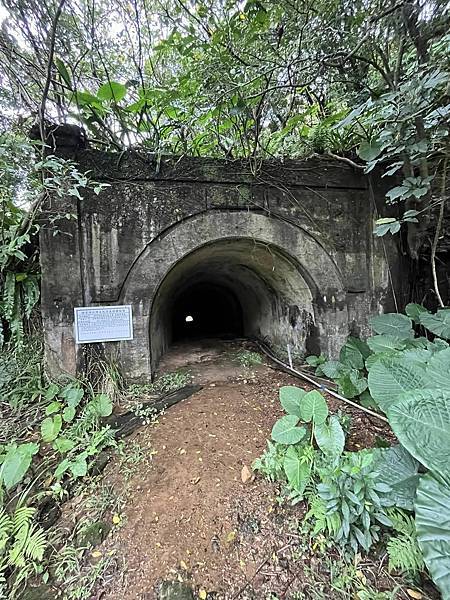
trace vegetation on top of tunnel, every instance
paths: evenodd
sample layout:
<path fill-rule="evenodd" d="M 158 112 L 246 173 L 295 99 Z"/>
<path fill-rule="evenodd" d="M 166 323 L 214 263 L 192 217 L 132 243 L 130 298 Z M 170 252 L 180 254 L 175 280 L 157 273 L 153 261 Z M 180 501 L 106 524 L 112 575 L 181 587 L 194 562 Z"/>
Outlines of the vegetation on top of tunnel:
<path fill-rule="evenodd" d="M 2 285 L 1 321 L 9 324 L 5 334 L 18 340 L 38 296 L 38 270 L 33 246 L 39 210 L 48 194 L 79 197 L 91 186 L 98 193 L 101 189 L 69 161 L 43 156 L 42 146 L 34 163 L 32 148 L 25 138 L 32 124 L 37 146 L 53 144 L 50 122 L 67 123 L 69 135 L 74 122 L 86 129 L 91 145 L 121 151 L 131 146 L 149 149 L 158 157 L 165 153 L 249 158 L 249 169 L 257 178 L 259 158 L 300 157 L 323 152 L 368 173 L 380 168 L 384 175 L 396 175 L 386 195 L 386 214 L 377 222 L 376 235 L 405 232 L 399 241 L 414 260 L 425 254 L 430 259 L 435 303 L 443 307 L 436 266 L 447 198 L 449 83 L 447 59 L 450 39 L 445 27 L 448 8 L 442 0 L 395 2 L 383 7 L 377 2 L 288 2 L 285 6 L 271 0 L 249 0 L 242 4 L 212 0 L 187 3 L 171 0 L 155 3 L 139 0 L 127 8 L 115 0 L 103 0 L 93 8 L 67 0 L 28 3 L 26 7 L 18 0 L 6 0 L 4 25 L 0 37 L 0 60 L 2 120 L 1 193 L 2 212 L 0 278 Z M 56 230 L 59 218 L 73 218 L 65 213 L 50 216 Z"/>

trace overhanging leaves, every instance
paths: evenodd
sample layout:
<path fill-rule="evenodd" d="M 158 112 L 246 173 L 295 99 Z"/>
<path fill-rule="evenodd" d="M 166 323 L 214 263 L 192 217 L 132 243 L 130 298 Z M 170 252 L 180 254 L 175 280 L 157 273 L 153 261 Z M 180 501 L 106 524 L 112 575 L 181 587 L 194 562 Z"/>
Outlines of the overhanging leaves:
<path fill-rule="evenodd" d="M 428 378 L 420 363 L 415 363 L 405 359 L 401 356 L 383 357 L 376 361 L 370 368 L 368 378 L 368 384 L 371 395 L 376 402 L 385 413 L 400 394 L 406 391 L 414 390 L 425 387 L 428 382 Z"/>
<path fill-rule="evenodd" d="M 428 312 L 420 314 L 420 323 L 430 331 L 436 335 L 445 339 L 450 339 L 450 309 L 440 309 L 434 314 L 428 313 Z"/>
<path fill-rule="evenodd" d="M 428 473 L 420 478 L 415 505 L 416 513 L 415 517 L 418 543 L 422 551 L 425 563 L 444 600 L 450 598 L 450 501 L 450 486 L 446 483 L 435 478 L 432 474 Z"/>
<path fill-rule="evenodd" d="M 376 481 L 388 485 L 391 489 L 388 496 L 394 506 L 411 511 L 414 509 L 414 501 L 419 478 L 418 472 L 419 462 L 413 458 L 403 445 L 397 445 L 387 449 L 379 449 L 375 451 L 374 468 L 378 473 Z"/>
<path fill-rule="evenodd" d="M 402 394 L 390 407 L 387 413 L 392 429 L 403 446 L 418 460 L 426 467 L 439 475 L 450 477 L 450 391 L 435 389 L 421 389 Z"/>
<path fill-rule="evenodd" d="M 399 338 L 408 338 L 413 336 L 412 325 L 411 319 L 403 314 L 395 313 L 387 313 L 385 314 L 378 315 L 369 319 L 369 323 L 376 333 L 390 335 Z"/>

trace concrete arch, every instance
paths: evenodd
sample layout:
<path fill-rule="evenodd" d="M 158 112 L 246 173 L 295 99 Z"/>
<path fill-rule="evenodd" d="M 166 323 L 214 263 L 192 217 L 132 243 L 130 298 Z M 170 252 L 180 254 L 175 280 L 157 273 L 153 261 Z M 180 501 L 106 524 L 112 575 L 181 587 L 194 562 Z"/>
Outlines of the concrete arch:
<path fill-rule="evenodd" d="M 189 218 L 173 226 L 147 246 L 132 266 L 122 288 L 120 303 L 133 305 L 135 338 L 121 347 L 121 361 L 126 377 L 132 379 L 146 378 L 155 368 L 158 360 L 168 343 L 167 307 L 174 295 L 192 280 L 225 283 L 239 298 L 246 316 L 246 333 L 265 335 L 281 346 L 286 340 L 302 351 L 310 343 L 309 351 L 324 351 L 332 356 L 348 334 L 348 317 L 341 274 L 332 258 L 315 238 L 303 229 L 282 220 L 255 212 L 231 211 L 208 211 Z M 279 335 L 273 335 L 274 328 L 269 325 L 277 318 L 282 320 Z M 262 314 L 257 325 L 252 325 L 252 313 L 257 310 Z M 299 323 L 299 315 L 308 316 L 309 324 Z M 289 323 L 296 332 L 289 331 Z"/>

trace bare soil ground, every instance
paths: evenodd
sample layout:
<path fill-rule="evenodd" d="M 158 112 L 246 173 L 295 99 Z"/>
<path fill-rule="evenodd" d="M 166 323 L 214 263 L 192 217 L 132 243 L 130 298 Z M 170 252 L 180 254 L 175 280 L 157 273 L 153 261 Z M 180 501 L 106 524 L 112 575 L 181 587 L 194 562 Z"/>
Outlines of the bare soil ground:
<path fill-rule="evenodd" d="M 295 507 L 277 502 L 277 487 L 257 477 L 249 476 L 252 462 L 263 451 L 274 421 L 282 414 L 278 400 L 278 388 L 283 385 L 303 385 L 299 380 L 263 365 L 248 369 L 240 367 L 233 358 L 241 346 L 237 343 L 214 344 L 202 342 L 191 347 L 177 346 L 165 358 L 161 368 L 168 371 L 187 365 L 195 381 L 204 384 L 201 391 L 167 411 L 155 426 L 144 427 L 135 434 L 134 440 L 149 453 L 151 446 L 152 460 L 141 463 L 129 485 L 129 496 L 121 517 L 121 523 L 99 548 L 103 555 L 113 552 L 123 560 L 123 568 L 98 591 L 96 597 L 105 600 L 151 600 L 155 598 L 158 581 L 169 579 L 189 582 L 198 593 L 208 592 L 208 598 L 225 599 L 265 599 L 276 593 L 278 598 L 294 598 L 293 593 L 300 589 L 303 598 L 320 598 L 320 586 L 327 597 L 346 598 L 345 594 L 331 591 L 324 573 L 331 568 L 318 549 L 305 547 L 298 529 L 304 510 L 301 504 Z M 340 408 L 352 415 L 352 427 L 349 437 L 349 449 L 372 446 L 376 436 L 388 436 L 387 429 L 331 400 L 331 410 Z M 378 589 L 393 589 L 395 581 L 369 562 L 364 577 L 372 578 Z M 118 486 L 122 475 L 118 462 L 109 465 L 105 475 L 107 481 Z"/>

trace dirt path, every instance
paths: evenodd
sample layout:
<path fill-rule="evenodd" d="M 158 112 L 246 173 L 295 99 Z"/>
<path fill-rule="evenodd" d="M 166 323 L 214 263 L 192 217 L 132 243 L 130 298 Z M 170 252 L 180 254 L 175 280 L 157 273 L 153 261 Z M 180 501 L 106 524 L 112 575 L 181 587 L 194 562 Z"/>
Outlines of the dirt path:
<path fill-rule="evenodd" d="M 156 453 L 151 467 L 131 482 L 131 498 L 126 507 L 126 523 L 114 538 L 114 546 L 121 556 L 126 557 L 127 573 L 125 582 L 111 590 L 107 597 L 112 599 L 153 597 L 152 590 L 158 580 L 175 574 L 187 578 L 188 571 L 194 582 L 208 590 L 223 590 L 224 565 L 233 553 L 235 533 L 231 514 L 234 500 L 249 483 L 242 483 L 241 474 L 243 466 L 251 468 L 251 463 L 261 452 L 274 421 L 281 412 L 277 403 L 277 391 L 282 379 L 274 376 L 274 372 L 266 367 L 257 367 L 257 384 L 243 368 L 218 363 L 214 359 L 208 361 L 208 378 L 215 377 L 223 382 L 205 383 L 205 368 L 203 374 L 204 389 L 171 409 L 161 418 L 158 426 L 141 430 L 135 438 L 145 447 L 149 442 Z"/>
<path fill-rule="evenodd" d="M 264 448 L 274 422 L 281 414 L 277 393 L 280 386 L 299 382 L 264 365 L 253 368 L 254 376 L 231 360 L 229 346 L 218 350 L 200 348 L 190 366 L 197 380 L 201 378 L 204 388 L 189 399 L 172 408 L 160 418 L 158 426 L 141 429 L 134 438 L 143 447 L 151 447 L 155 453 L 150 464 L 141 468 L 131 482 L 131 492 L 124 511 L 123 524 L 103 545 L 104 552 L 113 549 L 125 562 L 124 572 L 101 597 L 110 600 L 154 599 L 156 582 L 166 578 L 189 581 L 195 588 L 217 593 L 208 597 L 232 599 L 249 581 L 252 585 L 242 591 L 238 598 L 262 598 L 250 594 L 250 588 L 263 576 L 280 591 L 286 590 L 301 574 L 280 569 L 280 561 L 283 557 L 283 543 L 288 549 L 292 543 L 285 506 L 281 522 L 272 487 L 260 479 L 243 481 L 242 475 Z M 166 367 L 178 366 L 184 350 L 179 348 L 166 358 Z M 273 561 L 273 555 L 277 559 L 268 574 L 261 566 Z M 114 465 L 108 476 L 114 478 Z"/>

